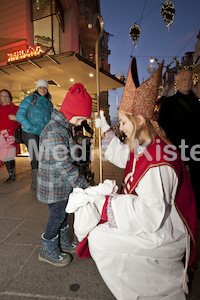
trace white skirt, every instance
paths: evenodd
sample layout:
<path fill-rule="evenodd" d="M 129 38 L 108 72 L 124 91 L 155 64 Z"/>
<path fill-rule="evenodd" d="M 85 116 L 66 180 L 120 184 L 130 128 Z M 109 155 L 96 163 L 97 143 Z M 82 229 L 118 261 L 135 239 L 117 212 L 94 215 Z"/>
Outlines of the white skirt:
<path fill-rule="evenodd" d="M 88 238 L 90 254 L 94 260 L 101 275 L 106 284 L 113 294 L 119 300 L 159 300 L 163 299 L 168 300 L 186 300 L 185 294 L 182 290 L 183 272 L 184 267 L 182 260 L 185 254 L 186 242 L 185 237 L 177 241 L 172 241 L 167 244 L 154 248 L 143 248 L 149 243 L 144 238 L 137 235 L 122 234 L 115 228 L 109 228 L 107 222 L 94 228 L 90 233 Z"/>

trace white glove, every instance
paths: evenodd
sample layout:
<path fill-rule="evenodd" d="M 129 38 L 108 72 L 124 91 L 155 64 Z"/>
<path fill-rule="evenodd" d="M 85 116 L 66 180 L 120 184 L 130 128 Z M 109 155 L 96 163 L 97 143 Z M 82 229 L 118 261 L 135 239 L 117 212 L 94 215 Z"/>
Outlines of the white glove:
<path fill-rule="evenodd" d="M 96 118 L 95 119 L 95 126 L 96 128 L 100 128 L 102 124 L 102 122 L 100 118 L 98 117 Z"/>
<path fill-rule="evenodd" d="M 105 179 L 103 183 L 99 183 L 98 185 L 89 187 L 85 189 L 84 188 L 84 192 L 88 195 L 96 195 L 94 194 L 103 195 L 107 195 L 116 194 L 118 190 L 118 186 L 116 185 L 116 181 L 114 180 Z M 73 194 L 74 192 L 74 191 L 79 189 L 80 188 L 75 188 L 74 190 L 73 188 Z"/>
<path fill-rule="evenodd" d="M 96 128 L 100 128 L 101 126 L 101 130 L 104 134 L 108 129 L 109 131 L 110 127 L 107 122 L 105 117 L 103 111 L 100 111 L 100 118 L 96 118 L 95 121 L 95 126 Z"/>

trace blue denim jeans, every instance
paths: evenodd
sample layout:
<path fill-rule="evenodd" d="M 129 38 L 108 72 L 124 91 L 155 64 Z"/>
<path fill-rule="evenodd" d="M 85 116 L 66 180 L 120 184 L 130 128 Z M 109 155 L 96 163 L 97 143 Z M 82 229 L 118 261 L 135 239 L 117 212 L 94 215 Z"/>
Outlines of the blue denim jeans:
<path fill-rule="evenodd" d="M 49 209 L 50 213 L 50 216 L 48 220 L 46 228 L 44 237 L 49 240 L 50 240 L 55 237 L 56 237 L 57 234 L 60 234 L 60 229 L 61 229 L 67 226 L 67 218 L 68 214 L 65 211 L 65 210 L 67 203 L 67 199 L 66 201 L 62 201 L 50 204 L 48 204 Z"/>

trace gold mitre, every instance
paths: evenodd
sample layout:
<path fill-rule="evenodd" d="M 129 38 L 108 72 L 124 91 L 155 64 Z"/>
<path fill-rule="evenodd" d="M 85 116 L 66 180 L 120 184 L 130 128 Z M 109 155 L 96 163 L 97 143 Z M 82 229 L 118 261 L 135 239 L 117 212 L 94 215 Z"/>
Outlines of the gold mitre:
<path fill-rule="evenodd" d="M 135 59 L 133 57 L 131 64 L 124 89 L 119 109 L 119 111 L 132 115 L 142 115 L 150 120 L 152 119 L 157 98 L 158 94 L 158 91 L 161 79 L 164 61 L 160 64 L 158 68 L 152 75 L 152 76 L 143 83 L 138 87 L 136 88 L 133 78 L 134 66 L 136 67 Z"/>

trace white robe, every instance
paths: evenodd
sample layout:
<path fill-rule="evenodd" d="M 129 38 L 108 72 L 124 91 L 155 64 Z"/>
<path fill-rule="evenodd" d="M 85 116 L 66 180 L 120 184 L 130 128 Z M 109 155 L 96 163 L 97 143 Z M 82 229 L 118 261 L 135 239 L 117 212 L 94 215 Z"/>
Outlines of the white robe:
<path fill-rule="evenodd" d="M 111 203 L 117 228 L 110 228 L 108 222 L 97 226 L 99 221 L 104 199 L 101 195 L 105 195 L 103 188 L 93 187 L 91 199 L 87 195 L 89 188 L 82 192 L 82 200 L 85 196 L 85 204 L 81 206 L 79 205 L 73 208 L 75 213 L 75 231 L 80 241 L 86 236 L 86 232 L 90 232 L 88 237 L 90 253 L 96 264 L 103 279 L 116 298 L 120 300 L 132 300 L 141 299 L 155 300 L 160 299 L 179 300 L 186 299 L 185 294 L 182 289 L 183 277 L 183 266 L 182 259 L 185 253 L 186 245 L 186 229 L 174 206 L 174 201 L 178 183 L 178 179 L 174 170 L 169 166 L 158 166 L 160 167 L 151 168 L 140 181 L 135 191 L 137 195 L 118 195 L 112 184 L 110 184 L 110 193 L 113 197 Z M 127 151 L 125 156 L 124 145 L 119 143 L 115 137 L 111 142 L 105 154 L 107 158 L 112 157 L 111 161 L 117 165 L 120 160 L 120 167 L 125 166 L 129 152 Z M 80 194 L 74 192 L 70 195 L 68 212 L 73 212 L 69 209 L 76 193 L 76 199 L 80 198 Z M 113 156 L 113 150 L 119 155 Z M 123 151 L 119 150 L 122 145 Z M 83 227 L 85 231 L 83 234 Z"/>

